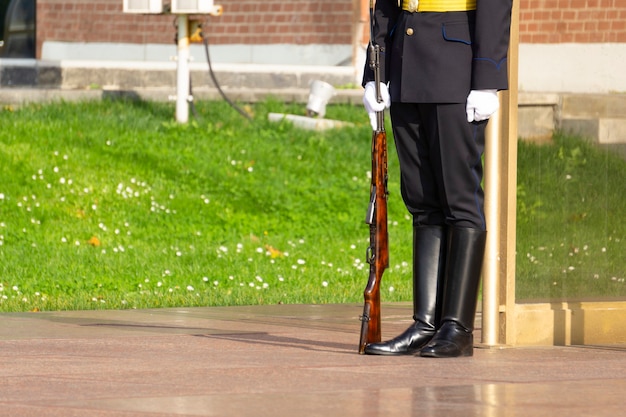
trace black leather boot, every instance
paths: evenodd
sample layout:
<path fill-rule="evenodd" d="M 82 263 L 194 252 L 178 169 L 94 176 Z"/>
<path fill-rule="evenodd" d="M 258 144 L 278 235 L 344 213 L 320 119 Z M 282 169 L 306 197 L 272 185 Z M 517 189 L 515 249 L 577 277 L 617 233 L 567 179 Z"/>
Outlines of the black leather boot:
<path fill-rule="evenodd" d="M 414 228 L 413 269 L 413 285 L 414 323 L 400 335 L 388 341 L 366 345 L 364 353 L 375 355 L 397 355 L 416 354 L 433 337 L 438 326 L 440 313 L 440 303 L 442 292 L 441 280 L 445 263 L 446 235 L 444 227 L 440 226 L 420 226 Z"/>
<path fill-rule="evenodd" d="M 478 291 L 486 239 L 486 232 L 478 229 L 466 228 L 449 228 L 447 262 L 444 282 L 441 326 L 432 339 L 420 352 L 421 356 L 439 358 L 469 356 L 473 356 L 473 333 Z"/>

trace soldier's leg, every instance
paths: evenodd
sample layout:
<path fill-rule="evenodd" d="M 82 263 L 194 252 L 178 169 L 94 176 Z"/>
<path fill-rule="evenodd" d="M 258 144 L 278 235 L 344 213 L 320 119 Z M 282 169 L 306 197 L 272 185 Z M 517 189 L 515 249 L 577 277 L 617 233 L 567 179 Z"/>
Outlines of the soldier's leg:
<path fill-rule="evenodd" d="M 483 202 L 484 196 L 481 184 L 483 171 L 481 158 L 484 148 L 484 135 L 486 122 L 476 123 L 468 123 L 465 118 L 465 104 L 460 104 L 429 106 L 430 115 L 427 129 L 433 136 L 438 138 L 438 149 L 439 157 L 432 156 L 433 165 L 440 184 L 440 193 L 448 227 L 446 264 L 443 280 L 443 295 L 441 325 L 435 336 L 421 351 L 421 356 L 430 357 L 444 357 L 471 356 L 473 352 L 473 333 L 478 290 L 486 237 Z"/>

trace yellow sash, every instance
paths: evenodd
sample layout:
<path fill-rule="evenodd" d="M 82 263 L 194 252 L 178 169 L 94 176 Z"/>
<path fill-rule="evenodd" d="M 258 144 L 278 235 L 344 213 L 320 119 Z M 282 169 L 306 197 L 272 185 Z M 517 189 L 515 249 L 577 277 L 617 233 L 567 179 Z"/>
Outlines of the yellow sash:
<path fill-rule="evenodd" d="M 411 12 L 437 12 L 460 11 L 475 10 L 477 0 L 402 0 L 402 9 Z"/>

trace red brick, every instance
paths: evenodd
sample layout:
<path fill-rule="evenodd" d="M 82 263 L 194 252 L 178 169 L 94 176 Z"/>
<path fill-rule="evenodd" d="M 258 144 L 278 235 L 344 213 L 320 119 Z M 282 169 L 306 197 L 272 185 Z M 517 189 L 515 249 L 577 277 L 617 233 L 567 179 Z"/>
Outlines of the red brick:
<path fill-rule="evenodd" d="M 618 19 L 620 20 L 614 20 L 610 23 L 612 23 L 612 26 L 611 26 L 613 30 L 618 30 L 622 31 L 626 30 L 626 20 L 622 19 Z"/>
<path fill-rule="evenodd" d="M 570 0 L 570 8 L 573 9 L 586 9 L 587 7 L 588 1 L 586 0 Z"/>
<path fill-rule="evenodd" d="M 584 24 L 583 22 L 575 21 L 573 22 L 569 22 L 567 23 L 568 31 L 573 32 L 580 32 L 584 30 Z"/>
<path fill-rule="evenodd" d="M 604 33 L 599 31 L 589 32 L 589 41 L 593 43 L 597 43 L 606 42 L 607 40 L 605 35 L 607 35 Z"/>
<path fill-rule="evenodd" d="M 533 34 L 531 38 L 531 42 L 534 43 L 548 43 L 548 38 L 547 34 L 543 33 L 539 33 L 541 34 Z"/>
<path fill-rule="evenodd" d="M 595 32 L 597 29 L 598 23 L 595 21 L 588 21 L 584 23 L 584 30 L 588 32 Z"/>
<path fill-rule="evenodd" d="M 574 42 L 579 43 L 589 43 L 589 38 L 590 40 L 589 33 L 583 32 L 581 33 L 576 33 L 574 36 Z"/>

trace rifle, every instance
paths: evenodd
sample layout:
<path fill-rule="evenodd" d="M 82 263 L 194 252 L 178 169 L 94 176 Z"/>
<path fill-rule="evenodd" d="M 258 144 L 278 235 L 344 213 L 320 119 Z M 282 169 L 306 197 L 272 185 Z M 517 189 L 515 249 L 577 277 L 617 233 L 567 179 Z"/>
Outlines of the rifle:
<path fill-rule="evenodd" d="M 372 135 L 372 145 L 371 158 L 372 166 L 369 204 L 367 210 L 365 222 L 370 228 L 370 243 L 366 251 L 366 259 L 370 267 L 369 277 L 364 293 L 364 310 L 360 319 L 362 320 L 360 338 L 359 353 L 363 354 L 368 343 L 381 342 L 380 286 L 383 273 L 389 264 L 387 217 L 387 197 L 388 193 L 387 184 L 387 139 L 384 127 L 384 110 L 376 113 L 377 119 L 377 126 Z M 376 89 L 377 101 L 382 102 L 380 90 L 380 46 L 374 45 L 371 36 L 368 51 L 369 66 L 373 70 Z M 373 17 L 373 0 L 370 0 L 370 17 Z"/>

